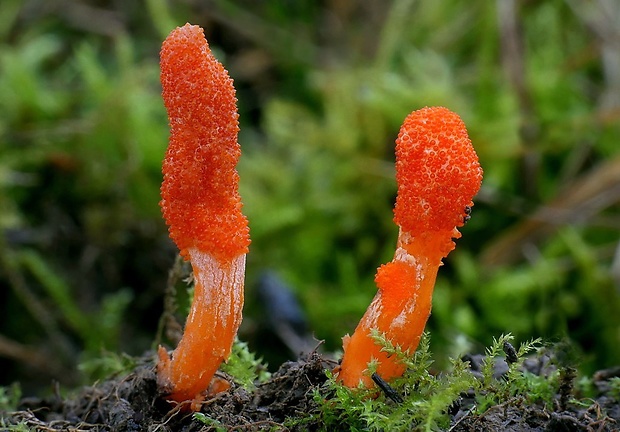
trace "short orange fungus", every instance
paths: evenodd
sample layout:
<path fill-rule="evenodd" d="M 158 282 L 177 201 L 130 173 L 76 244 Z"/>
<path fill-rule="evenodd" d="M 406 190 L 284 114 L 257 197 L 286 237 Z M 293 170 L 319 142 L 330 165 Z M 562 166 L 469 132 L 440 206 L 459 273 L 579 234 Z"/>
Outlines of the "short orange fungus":
<path fill-rule="evenodd" d="M 376 329 L 401 348 L 412 353 L 417 347 L 430 313 L 433 288 L 441 261 L 455 248 L 454 239 L 461 237 L 457 228 L 463 225 L 473 204 L 472 199 L 479 189 L 482 181 L 482 171 L 464 124 L 458 115 L 443 107 L 431 107 L 412 112 L 405 120 L 396 141 L 396 175 L 398 186 L 394 221 L 400 228 L 394 260 L 378 269 L 375 281 L 378 287 L 378 292 L 352 335 L 344 337 L 344 356 L 338 371 L 338 380 L 350 387 L 373 385 L 367 370 L 368 363 L 373 359 L 378 361 L 377 374 L 386 381 L 404 374 L 404 367 L 395 357 L 389 357 L 371 337 L 371 330 Z"/>
<path fill-rule="evenodd" d="M 164 177 L 161 189 L 162 199 L 160 204 L 172 238 L 185 258 L 191 261 L 195 282 L 194 297 L 181 341 L 170 357 L 163 347 L 159 347 L 158 384 L 169 399 L 179 402 L 192 401 L 192 409 L 197 409 L 200 401 L 211 386 L 212 378 L 222 362 L 229 356 L 234 338 L 240 325 L 244 296 L 245 257 L 250 242 L 247 219 L 241 212 L 241 202 L 238 190 L 238 174 L 235 168 L 240 155 L 240 147 L 237 141 L 238 129 L 238 117 L 233 83 L 223 66 L 212 55 L 201 28 L 187 24 L 172 31 L 163 44 L 161 51 L 161 78 L 164 102 L 170 122 L 170 139 L 162 169 Z"/>

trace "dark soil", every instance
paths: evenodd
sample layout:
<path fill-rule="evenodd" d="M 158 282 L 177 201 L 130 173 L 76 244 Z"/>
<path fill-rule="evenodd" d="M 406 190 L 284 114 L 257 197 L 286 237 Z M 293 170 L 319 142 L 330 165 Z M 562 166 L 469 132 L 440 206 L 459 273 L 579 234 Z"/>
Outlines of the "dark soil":
<path fill-rule="evenodd" d="M 21 401 L 18 411 L 2 416 L 11 424 L 22 422 L 36 430 L 49 431 L 63 430 L 76 431 L 198 431 L 217 430 L 215 425 L 219 425 L 227 430 L 262 430 L 266 429 L 287 430 L 282 424 L 288 416 L 304 416 L 316 409 L 312 396 L 313 389 L 320 387 L 326 380 L 325 371 L 330 365 L 317 353 L 313 353 L 298 361 L 286 363 L 264 383 L 251 393 L 233 384 L 230 390 L 205 400 L 201 411 L 213 420 L 213 426 L 205 425 L 186 412 L 163 400 L 158 392 L 153 357 L 147 360 L 128 375 L 122 378 L 109 380 L 87 388 L 70 398 L 57 397 L 46 399 L 28 398 Z"/>
<path fill-rule="evenodd" d="M 541 404 L 527 405 L 521 396 L 502 404 L 494 406 L 481 415 L 470 415 L 471 409 L 474 405 L 473 395 L 469 394 L 463 396 L 460 402 L 459 409 L 453 416 L 450 432 L 496 431 L 519 432 L 569 432 L 620 431 L 620 401 L 610 396 L 611 391 L 610 378 L 620 376 L 620 367 L 597 372 L 593 378 L 598 395 L 593 399 L 583 399 L 578 403 L 573 402 L 580 395 L 576 395 L 573 385 L 577 370 L 566 368 L 561 375 L 561 382 L 552 406 Z M 524 367 L 526 371 L 535 375 L 548 376 L 555 367 L 545 354 L 525 360 Z M 466 356 L 475 375 L 478 373 L 482 364 L 483 355 Z M 506 362 L 502 361 L 495 365 L 495 376 L 500 379 L 508 368 Z"/>
<path fill-rule="evenodd" d="M 297 361 L 284 363 L 269 380 L 250 392 L 233 384 L 230 390 L 206 400 L 201 410 L 212 422 L 209 426 L 163 400 L 158 393 L 152 356 L 146 356 L 141 364 L 130 374 L 121 378 L 113 379 L 83 389 L 72 397 L 28 398 L 21 400 L 18 412 L 2 413 L 3 426 L 21 423 L 36 431 L 188 431 L 228 430 L 243 431 L 266 430 L 324 430 L 318 419 L 318 409 L 312 394 L 326 382 L 325 370 L 335 365 L 316 352 Z M 472 415 L 473 395 L 464 394 L 458 404 L 451 409 L 452 421 L 449 432 L 487 431 L 620 431 L 620 403 L 610 396 L 610 378 L 620 376 L 620 367 L 602 371 L 594 375 L 594 382 L 599 394 L 585 403 L 571 403 L 573 389 L 570 376 L 557 396 L 553 406 L 527 405 L 519 398 L 491 408 L 482 415 Z M 538 359 L 526 363 L 526 368 L 533 373 L 545 374 L 546 364 Z M 306 418 L 302 426 L 286 426 L 285 421 L 291 418 Z M 480 364 L 481 356 L 468 356 L 474 374 Z M 496 372 L 499 376 L 503 373 L 501 365 Z M 341 430 L 348 430 L 347 425 L 342 425 Z"/>

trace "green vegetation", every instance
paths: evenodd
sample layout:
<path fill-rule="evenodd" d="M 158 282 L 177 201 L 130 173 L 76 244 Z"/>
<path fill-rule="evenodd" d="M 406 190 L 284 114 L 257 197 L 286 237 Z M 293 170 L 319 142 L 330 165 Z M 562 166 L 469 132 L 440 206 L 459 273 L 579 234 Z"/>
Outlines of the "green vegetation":
<path fill-rule="evenodd" d="M 476 411 L 482 413 L 491 407 L 519 398 L 530 403 L 543 402 L 551 405 L 554 395 L 558 392 L 557 371 L 549 376 L 542 376 L 533 374 L 527 371 L 523 371 L 523 364 L 526 355 L 536 351 L 540 347 L 541 341 L 537 339 L 522 344 L 516 352 L 516 361 L 512 362 L 508 361 L 509 365 L 505 378 L 499 380 L 494 377 L 494 370 L 495 364 L 500 356 L 504 355 L 506 345 L 514 339 L 512 335 L 508 334 L 493 340 L 493 345 L 486 350 L 486 355 L 483 361 L 481 385 L 477 387 L 477 398 Z"/>
<path fill-rule="evenodd" d="M 613 61 L 604 61 L 604 54 L 613 56 L 612 23 L 595 2 L 521 2 L 515 12 L 495 9 L 501 2 L 417 2 L 410 0 L 384 2 L 244 1 L 182 2 L 80 2 L 80 9 L 67 4 L 36 11 L 24 0 L 3 0 L 0 4 L 0 280 L 2 286 L 0 355 L 3 365 L 0 384 L 32 377 L 45 388 L 52 377 L 70 386 L 80 381 L 75 364 L 101 356 L 102 350 L 140 355 L 153 342 L 174 253 L 158 210 L 161 163 L 169 130 L 159 91 L 157 53 L 167 31 L 188 21 L 204 26 L 211 45 L 236 81 L 240 109 L 242 157 L 239 168 L 244 210 L 250 221 L 252 244 L 248 258 L 246 323 L 240 335 L 260 357 L 267 354 L 252 333 L 264 317 L 252 288 L 265 267 L 276 271 L 292 286 L 309 318 L 309 327 L 329 350 L 339 350 L 341 335 L 352 331 L 375 292 L 373 278 L 377 266 L 390 260 L 397 234 L 391 212 L 394 197 L 393 144 L 400 123 L 409 112 L 426 105 L 444 105 L 462 115 L 485 170 L 483 188 L 456 248 L 440 270 L 429 325 L 437 367 L 459 375 L 464 367 L 444 360 L 479 350 L 494 335 L 511 332 L 521 340 L 542 336 L 545 340 L 571 338 L 579 349 L 575 366 L 586 372 L 620 363 L 620 296 L 617 258 L 620 188 L 620 101 Z M 423 404 L 431 422 L 441 424 L 440 408 L 460 390 L 442 375 L 432 378 L 435 404 Z M 373 425 L 383 421 L 363 415 Z"/>
<path fill-rule="evenodd" d="M 5 420 L 0 419 L 0 427 L 2 427 L 4 431 L 11 432 L 32 432 L 33 430 L 28 426 L 24 423 L 20 423 L 16 425 L 6 425 L 4 421 Z"/>
<path fill-rule="evenodd" d="M 620 377 L 614 377 L 610 379 L 610 384 L 612 388 L 612 397 L 614 397 L 616 401 L 620 401 Z"/>
<path fill-rule="evenodd" d="M 0 411 L 11 411 L 15 410 L 20 399 L 22 395 L 21 389 L 18 383 L 15 383 L 10 386 L 5 387 L 5 386 L 0 387 Z"/>
<path fill-rule="evenodd" d="M 230 357 L 225 364 L 222 365 L 221 370 L 231 376 L 234 382 L 249 391 L 255 389 L 257 383 L 262 383 L 269 379 L 270 374 L 267 370 L 267 365 L 263 364 L 261 357 L 257 359 L 254 353 L 249 351 L 247 343 L 242 342 L 236 339 Z"/>
<path fill-rule="evenodd" d="M 9 386 L 0 386 L 0 414 L 13 411 L 18 407 L 18 403 L 22 396 L 22 392 L 19 384 L 15 383 Z M 17 424 L 7 424 L 6 420 L 3 415 L 0 415 L 0 430 L 14 432 L 28 432 L 32 430 L 26 424 L 21 422 Z"/>
<path fill-rule="evenodd" d="M 211 428 L 209 429 L 218 432 L 226 432 L 227 428 L 217 421 L 210 418 L 204 413 L 197 412 L 193 414 L 193 418 L 205 425 Z"/>
<path fill-rule="evenodd" d="M 130 373 L 137 365 L 137 359 L 124 353 L 119 353 L 102 350 L 98 356 L 92 355 L 91 358 L 85 358 L 79 363 L 78 368 L 85 377 L 85 382 L 93 382 L 114 376 L 121 376 Z"/>
<path fill-rule="evenodd" d="M 530 403 L 539 402 L 551 404 L 559 386 L 556 372 L 551 376 L 538 376 L 522 370 L 526 354 L 537 350 L 541 343 L 537 340 L 521 344 L 517 352 L 517 360 L 509 364 L 507 373 L 500 378 L 494 377 L 494 367 L 500 362 L 504 362 L 504 344 L 514 339 L 510 333 L 494 340 L 491 347 L 487 349 L 480 377 L 476 377 L 463 360 L 452 360 L 449 369 L 435 376 L 429 372 L 432 361 L 429 349 L 430 338 L 426 333 L 416 353 L 411 355 L 390 344 L 382 335 L 377 334 L 376 338 L 383 346 L 385 351 L 398 357 L 408 368 L 406 374 L 392 383 L 392 389 L 401 396 L 402 401 L 391 400 L 387 395 L 376 390 L 350 389 L 339 384 L 331 376 L 324 391 L 316 392 L 315 398 L 320 407 L 318 417 L 323 430 L 331 430 L 343 424 L 350 425 L 350 430 L 389 431 L 406 431 L 415 430 L 426 431 L 447 430 L 450 425 L 450 411 L 459 406 L 461 396 L 470 391 L 474 392 L 474 403 L 468 409 L 477 414 L 481 414 L 491 407 L 507 403 Z M 314 416 L 305 421 L 317 421 Z"/>

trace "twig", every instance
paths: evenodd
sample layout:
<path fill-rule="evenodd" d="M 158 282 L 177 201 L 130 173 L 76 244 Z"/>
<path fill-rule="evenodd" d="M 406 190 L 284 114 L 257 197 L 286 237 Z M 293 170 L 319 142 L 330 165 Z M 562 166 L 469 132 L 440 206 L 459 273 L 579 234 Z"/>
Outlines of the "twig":
<path fill-rule="evenodd" d="M 452 425 L 448 431 L 448 432 L 452 432 L 462 421 L 466 418 L 476 409 L 476 405 L 474 404 L 467 412 Z"/>
<path fill-rule="evenodd" d="M 183 330 L 181 325 L 176 319 L 174 314 L 178 308 L 176 301 L 176 284 L 183 278 L 184 274 L 183 266 L 184 262 L 183 258 L 179 255 L 177 255 L 174 263 L 168 274 L 168 278 L 164 295 L 164 310 L 158 324 L 154 346 L 155 349 L 161 344 L 164 332 L 174 345 L 177 345 L 181 337 Z"/>

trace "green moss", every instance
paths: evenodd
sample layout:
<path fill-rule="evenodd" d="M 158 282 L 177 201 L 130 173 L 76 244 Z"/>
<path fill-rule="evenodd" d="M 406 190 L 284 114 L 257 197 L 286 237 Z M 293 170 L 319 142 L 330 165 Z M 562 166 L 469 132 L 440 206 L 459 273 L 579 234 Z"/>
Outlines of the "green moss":
<path fill-rule="evenodd" d="M 407 366 L 407 371 L 403 377 L 394 380 L 390 385 L 403 401 L 397 402 L 376 389 L 351 389 L 338 383 L 329 371 L 326 387 L 315 393 L 314 398 L 319 407 L 318 418 L 323 430 L 331 430 L 342 424 L 350 425 L 351 430 L 389 431 L 432 431 L 447 430 L 450 425 L 450 413 L 465 392 L 474 392 L 475 405 L 470 409 L 480 415 L 490 407 L 519 400 L 535 403 L 551 403 L 558 389 L 556 373 L 550 376 L 537 376 L 521 370 L 527 354 L 537 351 L 541 346 L 539 339 L 521 344 L 516 352 L 517 360 L 509 364 L 507 373 L 500 378 L 494 377 L 494 364 L 503 361 L 505 345 L 514 339 L 510 334 L 501 336 L 487 349 L 482 368 L 482 378 L 476 378 L 468 363 L 459 359 L 450 359 L 450 368 L 440 373 L 431 373 L 432 358 L 429 335 L 425 334 L 416 352 L 412 356 L 391 343 L 382 335 L 376 332 L 372 335 L 388 354 L 394 355 Z M 369 365 L 370 373 L 373 365 Z"/>
<path fill-rule="evenodd" d="M 193 414 L 193 418 L 209 428 L 208 430 L 218 432 L 225 432 L 229 429 L 220 423 L 220 422 L 209 417 L 203 413 L 197 412 Z"/>
<path fill-rule="evenodd" d="M 233 345 L 231 354 L 227 361 L 221 366 L 221 370 L 231 376 L 234 382 L 249 391 L 255 389 L 257 383 L 265 382 L 271 376 L 267 369 L 267 365 L 262 362 L 262 358 L 257 358 L 255 354 L 249 350 L 247 344 L 236 339 Z"/>

